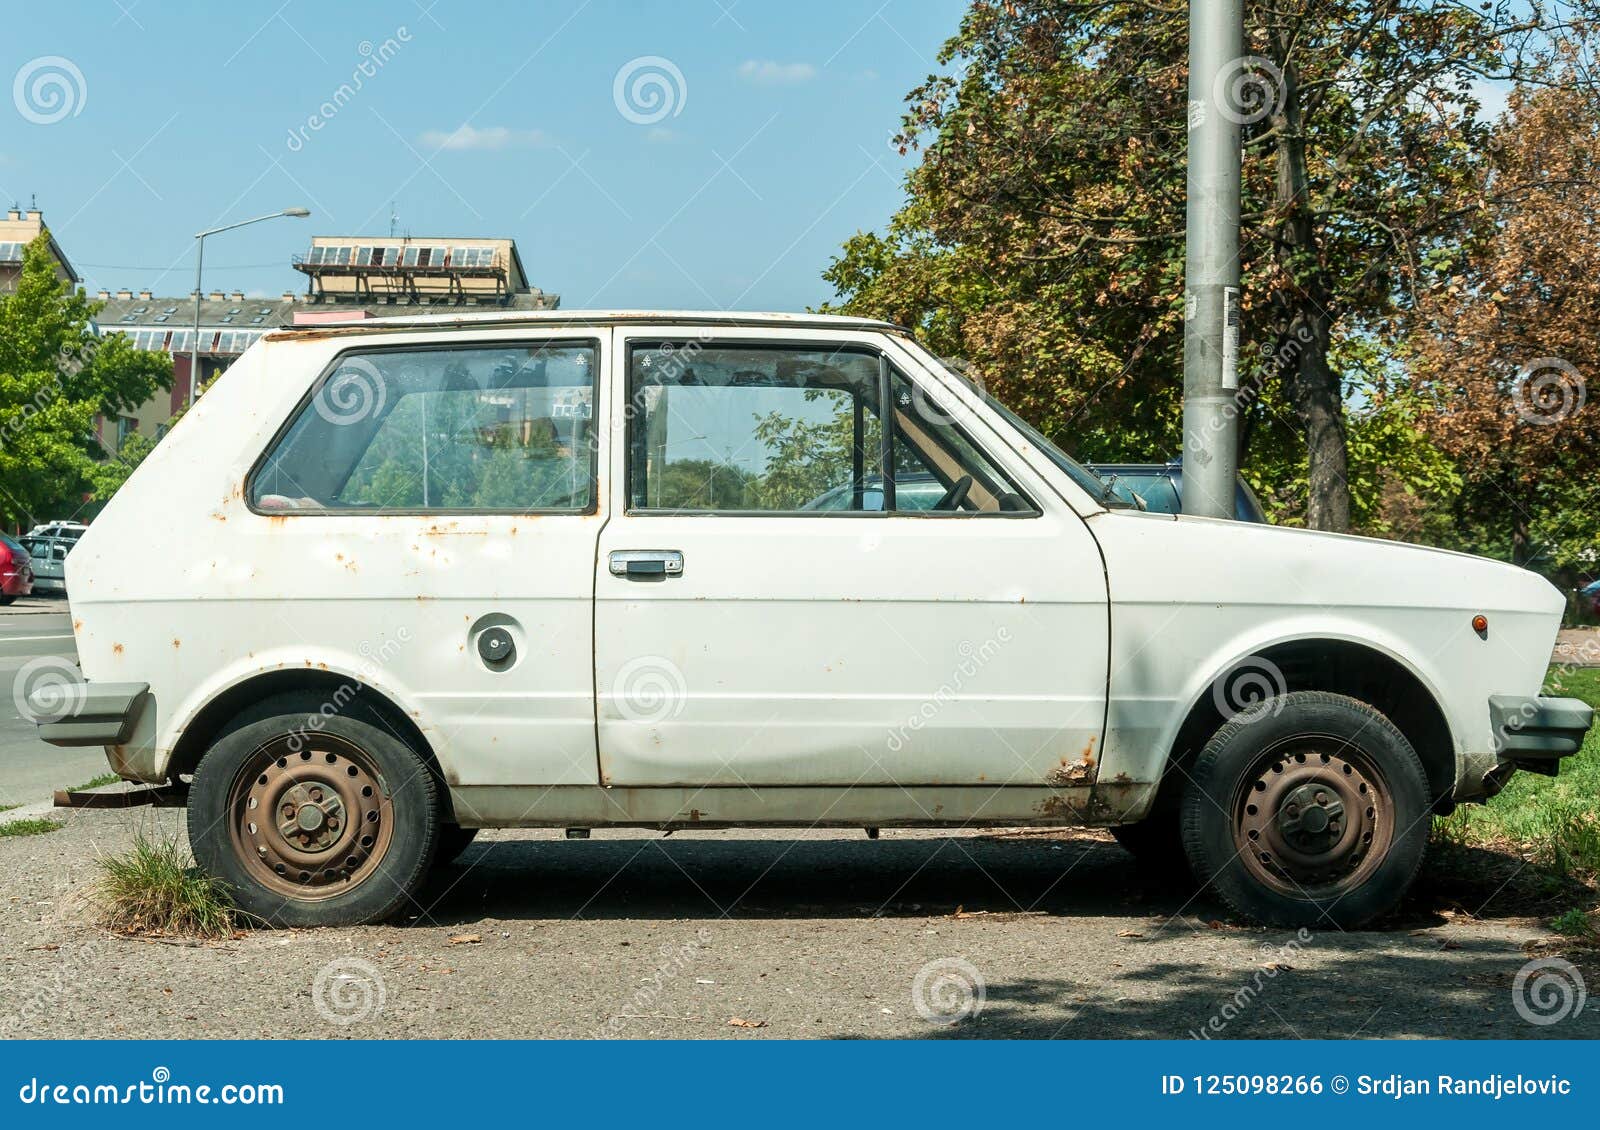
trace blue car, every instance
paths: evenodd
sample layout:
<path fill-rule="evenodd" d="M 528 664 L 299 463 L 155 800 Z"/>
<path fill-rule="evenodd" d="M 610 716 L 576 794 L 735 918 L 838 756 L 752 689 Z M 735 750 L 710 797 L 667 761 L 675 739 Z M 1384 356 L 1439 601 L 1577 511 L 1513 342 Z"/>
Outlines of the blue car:
<path fill-rule="evenodd" d="M 1167 464 L 1088 464 L 1090 469 L 1107 481 L 1112 491 L 1126 501 L 1133 502 L 1135 494 L 1148 511 L 1169 514 L 1182 514 L 1182 462 L 1175 461 Z M 1242 522 L 1264 523 L 1268 521 L 1259 500 L 1247 484 L 1241 478 L 1237 483 L 1235 503 L 1235 518 Z"/>

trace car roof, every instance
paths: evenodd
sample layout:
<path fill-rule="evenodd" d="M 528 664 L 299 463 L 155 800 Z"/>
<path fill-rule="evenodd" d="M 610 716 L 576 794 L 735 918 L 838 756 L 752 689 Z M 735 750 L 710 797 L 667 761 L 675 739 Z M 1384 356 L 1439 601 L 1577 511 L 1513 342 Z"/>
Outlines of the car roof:
<path fill-rule="evenodd" d="M 629 324 L 735 327 L 812 328 L 876 331 L 909 334 L 907 328 L 882 320 L 838 315 L 773 312 L 636 310 L 556 310 L 487 311 L 480 313 L 430 314 L 401 314 L 371 318 L 352 317 L 281 327 L 268 335 L 268 340 L 292 340 L 297 337 L 329 333 L 382 332 L 397 329 L 453 329 L 539 326 L 606 327 Z"/>

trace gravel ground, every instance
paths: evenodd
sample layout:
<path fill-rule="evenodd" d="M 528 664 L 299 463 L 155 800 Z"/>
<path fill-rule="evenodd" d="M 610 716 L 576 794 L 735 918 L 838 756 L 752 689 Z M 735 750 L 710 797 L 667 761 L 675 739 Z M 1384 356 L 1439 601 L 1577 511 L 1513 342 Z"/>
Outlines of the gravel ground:
<path fill-rule="evenodd" d="M 578 842 L 540 831 L 486 832 L 457 865 L 440 870 L 410 920 L 374 928 L 248 933 L 213 944 L 116 938 L 93 926 L 85 897 L 97 855 L 125 849 L 136 829 L 181 831 L 180 811 L 66 813 L 67 828 L 41 837 L 1 838 L 0 1035 L 51 1037 L 968 1037 L 1184 1037 L 1218 1023 L 1225 1037 L 1600 1037 L 1600 1005 L 1547 1025 L 1528 1024 L 1514 1008 L 1512 982 L 1546 932 L 1536 920 L 1498 916 L 1489 890 L 1452 893 L 1436 882 L 1381 932 L 1295 934 L 1240 926 L 1209 902 L 1141 876 L 1127 855 L 1099 833 L 983 835 L 886 831 L 876 843 L 861 836 L 734 831 L 673 835 L 609 832 Z M 983 999 L 975 1017 L 937 1022 L 972 1005 L 980 981 Z"/>

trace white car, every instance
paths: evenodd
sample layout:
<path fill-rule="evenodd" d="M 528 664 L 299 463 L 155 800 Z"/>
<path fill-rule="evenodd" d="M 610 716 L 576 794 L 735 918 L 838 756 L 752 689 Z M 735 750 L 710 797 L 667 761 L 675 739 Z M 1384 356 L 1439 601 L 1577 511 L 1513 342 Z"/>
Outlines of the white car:
<path fill-rule="evenodd" d="M 1592 714 L 1581 701 L 1539 697 L 1564 599 L 1544 579 L 1506 564 L 1382 541 L 1139 511 L 888 323 L 793 315 L 521 312 L 461 318 L 419 317 L 279 330 L 249 349 L 134 473 L 66 562 L 83 682 L 34 700 L 47 742 L 104 745 L 124 778 L 186 791 L 192 851 L 249 913 L 285 926 L 377 921 L 407 905 L 431 865 L 455 857 L 479 827 L 807 827 L 1108 825 L 1135 851 L 1193 871 L 1241 914 L 1269 922 L 1356 925 L 1394 907 L 1418 872 L 1432 815 L 1493 794 L 1518 767 L 1549 773 L 1581 744 Z M 934 505 L 896 506 L 894 476 L 943 484 Z M 125 554 L 158 530 L 170 567 L 129 571 Z"/>

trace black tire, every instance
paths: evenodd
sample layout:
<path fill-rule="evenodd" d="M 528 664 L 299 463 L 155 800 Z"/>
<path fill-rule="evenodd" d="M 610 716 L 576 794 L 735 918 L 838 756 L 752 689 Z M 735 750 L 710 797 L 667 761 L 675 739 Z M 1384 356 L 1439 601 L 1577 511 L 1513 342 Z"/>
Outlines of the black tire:
<path fill-rule="evenodd" d="M 425 759 L 359 703 L 347 703 L 337 713 L 324 713 L 327 699 L 292 693 L 269 699 L 234 720 L 210 747 L 197 766 L 187 801 L 190 847 L 200 867 L 225 882 L 236 905 L 249 917 L 279 927 L 343 926 L 383 921 L 411 903 L 432 862 L 440 828 L 437 778 Z M 286 811 L 317 809 L 319 825 L 312 833 L 301 833 L 299 823 L 279 823 L 279 800 Z M 326 848 L 291 843 L 281 826 L 303 839 L 312 834 L 332 840 Z M 270 809 L 259 802 L 271 795 L 272 824 L 250 818 Z M 304 799 L 312 795 L 331 798 L 317 806 Z M 357 784 L 368 791 L 347 794 L 340 792 Z M 302 872 L 296 859 L 314 860 Z"/>
<path fill-rule="evenodd" d="M 10 606 L 17 598 L 15 595 L 5 594 L 0 594 L 0 606 Z"/>
<path fill-rule="evenodd" d="M 1221 727 L 1198 756 L 1182 802 L 1182 836 L 1193 872 L 1239 914 L 1270 925 L 1355 928 L 1397 907 L 1421 868 L 1429 832 L 1431 807 L 1425 769 L 1411 744 L 1383 714 L 1354 698 L 1309 690 L 1282 695 L 1251 707 Z"/>
<path fill-rule="evenodd" d="M 475 828 L 467 828 L 451 823 L 443 823 L 440 828 L 433 866 L 442 867 L 454 863 L 475 839 L 480 829 Z"/>

